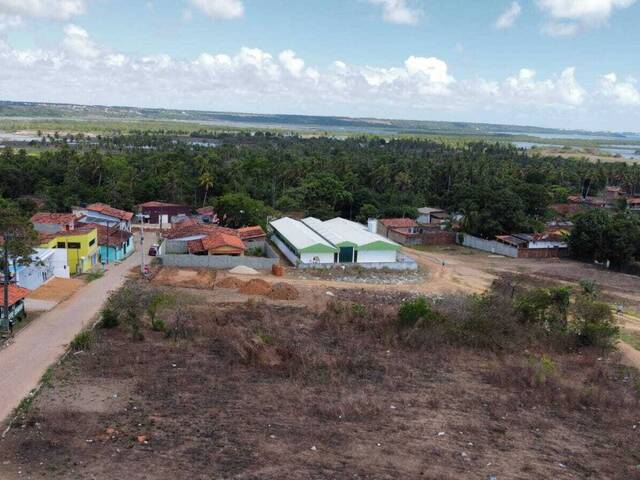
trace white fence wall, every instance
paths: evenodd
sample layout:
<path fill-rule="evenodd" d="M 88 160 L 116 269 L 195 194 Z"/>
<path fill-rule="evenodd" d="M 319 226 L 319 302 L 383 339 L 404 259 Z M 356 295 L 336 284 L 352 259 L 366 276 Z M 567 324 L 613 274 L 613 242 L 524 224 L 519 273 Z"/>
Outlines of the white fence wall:
<path fill-rule="evenodd" d="M 516 258 L 518 257 L 518 250 L 515 248 L 496 241 L 483 239 L 466 234 L 463 234 L 462 245 L 467 247 L 485 251 L 495 254 Z"/>
<path fill-rule="evenodd" d="M 274 264 L 280 263 L 278 259 L 274 258 L 239 256 L 215 255 L 206 256 L 183 254 L 166 254 L 158 258 L 163 266 L 186 268 L 230 269 L 239 266 L 245 266 L 259 270 L 270 270 Z"/>

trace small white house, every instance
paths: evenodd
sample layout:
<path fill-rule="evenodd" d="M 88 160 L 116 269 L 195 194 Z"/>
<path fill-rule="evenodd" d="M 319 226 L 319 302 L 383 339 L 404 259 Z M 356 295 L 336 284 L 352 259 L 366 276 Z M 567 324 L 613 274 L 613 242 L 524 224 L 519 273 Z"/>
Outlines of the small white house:
<path fill-rule="evenodd" d="M 83 217 L 83 223 L 93 223 L 104 226 L 111 229 L 117 229 L 129 232 L 131 231 L 131 224 L 134 214 L 129 212 L 114 208 L 109 205 L 101 203 L 96 203 L 81 207 L 74 207 L 72 210 L 77 217 Z"/>
<path fill-rule="evenodd" d="M 67 255 L 66 250 L 60 249 L 51 249 L 37 248 L 32 256 L 29 264 L 21 266 L 20 262 L 16 262 L 15 271 L 14 270 L 13 262 L 10 263 L 10 271 L 15 281 L 18 286 L 26 289 L 33 290 L 45 283 L 53 277 L 69 278 L 70 274 L 67 264 Z"/>

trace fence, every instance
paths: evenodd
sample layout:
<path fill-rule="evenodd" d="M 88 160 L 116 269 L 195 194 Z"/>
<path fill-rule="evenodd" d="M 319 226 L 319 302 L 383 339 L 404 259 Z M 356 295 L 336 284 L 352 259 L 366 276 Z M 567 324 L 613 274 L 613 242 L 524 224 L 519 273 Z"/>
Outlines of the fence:
<path fill-rule="evenodd" d="M 464 246 L 489 252 L 495 254 L 516 258 L 518 257 L 518 249 L 493 240 L 486 240 L 466 234 L 462 234 L 462 242 L 458 242 Z"/>
<path fill-rule="evenodd" d="M 386 235 L 389 239 L 406 246 L 419 245 L 437 245 L 456 244 L 456 236 L 455 232 L 446 231 L 440 230 L 426 231 L 422 233 L 408 233 L 392 229 L 388 229 Z"/>
<path fill-rule="evenodd" d="M 274 264 L 279 264 L 280 257 L 268 243 L 264 243 L 264 250 L 266 257 L 238 256 L 220 255 L 193 255 L 186 253 L 180 253 L 181 248 L 180 245 L 186 242 L 174 242 L 167 240 L 161 244 L 160 255 L 157 257 L 163 266 L 186 268 L 196 268 L 229 269 L 238 266 L 245 266 L 259 270 L 270 270 Z M 174 253 L 177 249 L 179 253 Z"/>

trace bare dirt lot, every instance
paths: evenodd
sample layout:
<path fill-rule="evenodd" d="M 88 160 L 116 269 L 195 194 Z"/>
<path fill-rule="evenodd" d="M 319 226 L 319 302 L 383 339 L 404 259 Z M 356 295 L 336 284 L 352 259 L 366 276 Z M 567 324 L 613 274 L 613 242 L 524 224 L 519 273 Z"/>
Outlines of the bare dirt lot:
<path fill-rule="evenodd" d="M 69 279 L 54 277 L 46 283 L 30 293 L 28 299 L 56 302 L 57 303 L 64 301 L 72 295 L 80 288 L 85 285 L 85 281 L 78 278 L 69 278 Z"/>
<path fill-rule="evenodd" d="M 181 295 L 181 335 L 154 332 L 144 323 L 144 341 L 134 341 L 126 325 L 98 331 L 90 349 L 71 355 L 49 376 L 43 390 L 0 443 L 0 478 L 205 479 L 365 479 L 482 479 L 494 474 L 499 479 L 640 479 L 640 419 L 632 375 L 596 352 L 553 354 L 554 374 L 536 369 L 540 352 L 495 353 L 446 346 L 426 347 L 400 341 L 393 328 L 397 303 L 405 292 L 381 294 L 377 291 L 339 290 L 324 308 L 307 308 L 304 297 L 290 302 L 241 294 L 231 289 L 210 290 L 190 290 L 191 295 Z M 176 308 L 162 313 L 173 333 Z M 237 302 L 221 302 L 222 294 Z M 188 289 L 160 288 L 175 293 Z"/>

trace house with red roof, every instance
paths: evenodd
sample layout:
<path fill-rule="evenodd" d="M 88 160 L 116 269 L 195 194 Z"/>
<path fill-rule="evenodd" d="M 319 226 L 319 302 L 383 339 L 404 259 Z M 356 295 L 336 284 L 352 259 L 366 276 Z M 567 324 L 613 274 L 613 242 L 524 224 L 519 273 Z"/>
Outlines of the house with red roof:
<path fill-rule="evenodd" d="M 143 215 L 146 223 L 155 224 L 169 225 L 172 217 L 182 215 L 190 215 L 192 211 L 191 207 L 187 205 L 163 202 L 159 201 L 150 201 L 138 205 L 139 212 Z"/>
<path fill-rule="evenodd" d="M 244 254 L 246 248 L 244 243 L 240 237 L 234 234 L 225 233 L 221 231 L 209 235 L 201 239 L 187 241 L 187 246 L 189 254 L 202 255 L 223 255 L 240 256 Z"/>
<path fill-rule="evenodd" d="M 17 285 L 10 284 L 8 288 L 9 306 L 9 314 L 8 316 L 9 320 L 14 321 L 18 320 L 24 317 L 26 313 L 24 305 L 24 300 L 30 292 L 28 289 L 16 286 Z M 2 314 L 0 318 L 5 319 L 4 308 L 4 284 L 0 284 L 0 311 Z M 6 324 L 2 326 L 6 328 Z"/>
<path fill-rule="evenodd" d="M 84 223 L 89 223 L 101 225 L 110 228 L 122 230 L 127 232 L 131 232 L 131 224 L 134 214 L 126 211 L 115 208 L 103 203 L 94 203 L 83 207 L 74 207 L 73 212 L 77 217 L 82 218 Z"/>
<path fill-rule="evenodd" d="M 32 216 L 30 220 L 33 225 L 36 232 L 43 234 L 50 234 L 65 231 L 73 231 L 75 227 L 75 223 L 78 218 L 72 213 L 60 213 L 38 212 Z"/>

